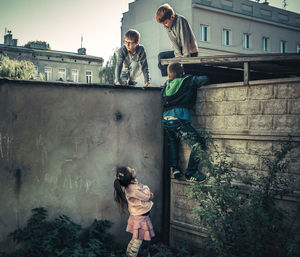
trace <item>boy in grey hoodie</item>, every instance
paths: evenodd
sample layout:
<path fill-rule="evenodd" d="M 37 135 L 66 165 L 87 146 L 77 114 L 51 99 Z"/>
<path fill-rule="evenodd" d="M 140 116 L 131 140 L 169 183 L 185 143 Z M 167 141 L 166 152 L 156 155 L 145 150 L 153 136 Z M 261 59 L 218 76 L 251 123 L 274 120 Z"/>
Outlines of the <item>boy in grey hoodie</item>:
<path fill-rule="evenodd" d="M 194 34 L 186 18 L 180 15 L 175 13 L 172 7 L 168 4 L 163 4 L 158 8 L 156 15 L 156 21 L 161 24 L 166 28 L 167 32 L 173 46 L 174 51 L 169 51 L 161 52 L 158 56 L 158 66 L 161 70 L 162 76 L 167 76 L 167 66 L 161 64 L 161 59 L 171 58 L 176 57 L 193 57 L 198 56 L 198 47 L 195 38 Z"/>
<path fill-rule="evenodd" d="M 140 34 L 137 30 L 131 29 L 125 33 L 124 40 L 124 45 L 118 50 L 117 57 L 117 61 L 115 71 L 115 85 L 125 85 L 134 86 L 137 84 L 136 79 L 143 73 L 145 86 L 150 86 L 150 79 L 146 53 L 143 45 L 139 44 L 140 40 Z"/>

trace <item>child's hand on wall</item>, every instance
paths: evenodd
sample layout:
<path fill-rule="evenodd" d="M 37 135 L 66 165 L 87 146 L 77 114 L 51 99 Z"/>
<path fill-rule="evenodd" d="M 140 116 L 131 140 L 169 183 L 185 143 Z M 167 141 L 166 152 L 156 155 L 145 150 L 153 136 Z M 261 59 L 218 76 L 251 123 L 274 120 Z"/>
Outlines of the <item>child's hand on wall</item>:
<path fill-rule="evenodd" d="M 154 196 L 154 195 L 151 191 L 150 193 L 150 200 L 153 200 Z"/>

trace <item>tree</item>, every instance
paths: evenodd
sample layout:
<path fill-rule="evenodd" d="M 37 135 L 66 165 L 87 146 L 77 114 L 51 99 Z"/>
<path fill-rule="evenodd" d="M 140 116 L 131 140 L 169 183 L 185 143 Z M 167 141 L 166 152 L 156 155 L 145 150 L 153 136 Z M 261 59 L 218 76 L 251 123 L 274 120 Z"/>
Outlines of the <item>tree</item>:
<path fill-rule="evenodd" d="M 117 59 L 117 57 L 116 50 L 113 55 L 113 56 L 110 57 L 108 61 L 107 61 L 105 66 L 100 68 L 99 76 L 100 78 L 100 83 L 105 84 L 114 84 L 114 75 Z"/>
<path fill-rule="evenodd" d="M 30 41 L 25 44 L 24 47 L 29 48 L 35 48 L 40 49 L 49 50 L 51 49 L 49 43 L 48 43 L 44 41 L 40 41 L 36 40 L 37 41 Z"/>
<path fill-rule="evenodd" d="M 35 69 L 35 67 L 33 63 L 29 61 L 21 60 L 23 61 L 13 60 L 9 59 L 9 57 L 2 55 L 0 55 L 0 77 L 5 77 L 21 79 L 27 80 L 34 79 Z"/>

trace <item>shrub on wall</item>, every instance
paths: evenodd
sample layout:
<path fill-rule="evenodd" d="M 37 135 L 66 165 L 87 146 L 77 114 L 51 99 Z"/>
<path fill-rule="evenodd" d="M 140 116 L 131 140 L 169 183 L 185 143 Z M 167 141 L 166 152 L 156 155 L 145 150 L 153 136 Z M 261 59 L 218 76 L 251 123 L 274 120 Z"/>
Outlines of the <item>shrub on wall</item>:
<path fill-rule="evenodd" d="M 190 197 L 194 202 L 194 217 L 196 223 L 207 230 L 206 246 L 216 257 L 289 257 L 299 256 L 299 246 L 295 238 L 295 232 L 299 229 L 295 226 L 299 220 L 299 209 L 292 215 L 279 208 L 274 198 L 289 193 L 290 182 L 283 178 L 282 173 L 286 172 L 288 163 L 285 158 L 286 154 L 292 149 L 291 143 L 282 144 L 281 150 L 275 153 L 275 158 L 272 160 L 263 160 L 264 164 L 268 167 L 268 171 L 265 176 L 256 174 L 255 179 L 248 174 L 247 179 L 243 181 L 248 185 L 248 190 L 244 191 L 233 182 L 237 178 L 237 174 L 233 169 L 232 164 L 228 159 L 226 155 L 216 152 L 217 161 L 214 160 L 214 164 L 205 167 L 209 173 L 209 179 L 204 183 L 195 183 L 189 189 Z"/>

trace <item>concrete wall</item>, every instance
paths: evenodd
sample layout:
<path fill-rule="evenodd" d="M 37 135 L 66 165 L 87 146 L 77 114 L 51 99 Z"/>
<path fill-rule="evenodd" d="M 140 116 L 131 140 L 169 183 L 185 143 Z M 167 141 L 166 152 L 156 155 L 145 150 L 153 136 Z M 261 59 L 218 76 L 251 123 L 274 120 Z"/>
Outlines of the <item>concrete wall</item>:
<path fill-rule="evenodd" d="M 43 206 L 49 211 L 50 217 L 64 214 L 83 226 L 89 226 L 94 219 L 108 219 L 114 223 L 111 232 L 123 243 L 127 242 L 130 236 L 125 230 L 127 215 L 121 216 L 117 207 L 113 200 L 113 183 L 115 176 L 115 169 L 117 165 L 127 165 L 135 168 L 140 182 L 149 185 L 155 196 L 152 218 L 157 235 L 161 234 L 163 209 L 162 152 L 161 105 L 160 90 L 156 88 L 141 89 L 135 88 L 100 86 L 89 87 L 81 85 L 27 81 L 13 81 L 1 79 L 0 84 L 0 251 L 15 246 L 6 239 L 8 233 L 18 228 L 24 226 L 31 213 L 32 208 Z"/>
<path fill-rule="evenodd" d="M 210 85 L 199 90 L 196 109 L 193 119 L 193 125 L 198 129 L 205 129 L 211 132 L 215 143 L 219 146 L 219 152 L 226 152 L 229 156 L 237 173 L 246 170 L 254 174 L 267 171 L 262 162 L 262 158 L 273 158 L 274 151 L 280 149 L 280 143 L 288 140 L 288 135 L 292 135 L 292 140 L 297 143 L 297 147 L 291 151 L 287 158 L 291 161 L 287 174 L 281 174 L 285 176 L 294 176 L 295 182 L 289 186 L 294 190 L 293 194 L 280 200 L 279 204 L 287 210 L 294 211 L 300 201 L 300 82 L 300 78 L 286 79 L 256 81 L 250 82 L 250 87 L 245 86 L 241 83 L 233 83 Z M 204 231 L 193 224 L 192 209 L 195 204 L 187 199 L 188 195 L 186 189 L 190 183 L 176 180 L 171 180 L 170 242 L 172 246 L 186 240 L 196 248 L 201 248 L 201 240 L 205 235 Z M 190 151 L 188 147 L 183 145 L 181 153 L 181 168 L 185 170 Z"/>

